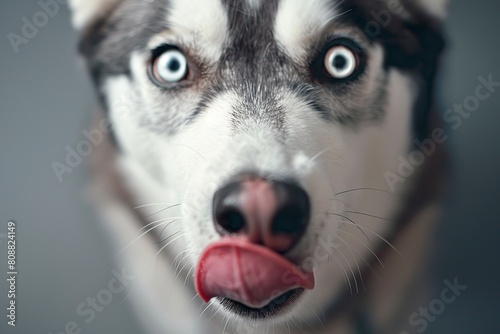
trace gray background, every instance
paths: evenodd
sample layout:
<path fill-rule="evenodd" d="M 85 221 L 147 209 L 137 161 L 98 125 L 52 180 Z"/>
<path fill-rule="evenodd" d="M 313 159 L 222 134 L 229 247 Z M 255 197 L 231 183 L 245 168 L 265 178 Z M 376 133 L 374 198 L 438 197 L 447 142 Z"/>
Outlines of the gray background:
<path fill-rule="evenodd" d="M 40 9 L 36 1 L 0 1 L 0 109 L 0 233 L 6 233 L 5 223 L 12 218 L 18 222 L 18 256 L 19 266 L 18 289 L 18 327 L 13 329 L 5 325 L 5 240 L 1 238 L 0 283 L 0 333 L 60 333 L 68 321 L 78 321 L 85 333 L 140 333 L 139 328 L 129 307 L 120 295 L 90 324 L 86 324 L 75 313 L 76 306 L 105 287 L 112 277 L 111 270 L 115 265 L 110 257 L 111 252 L 91 206 L 82 198 L 87 175 L 83 165 L 77 168 L 60 183 L 51 168 L 51 162 L 65 160 L 67 144 L 73 147 L 83 139 L 82 130 L 90 128 L 89 116 L 96 103 L 91 86 L 75 55 L 77 36 L 70 26 L 68 9 L 64 8 L 26 45 L 21 45 L 19 54 L 15 54 L 6 37 L 9 32 L 20 34 L 23 16 L 30 17 Z M 499 217 L 500 161 L 498 126 L 500 122 L 500 91 L 487 101 L 456 131 L 449 131 L 455 168 L 444 219 L 439 232 L 439 241 L 433 271 L 437 281 L 458 277 L 460 283 L 469 286 L 466 292 L 429 326 L 426 333 L 499 333 L 497 318 L 499 314 L 500 221 Z M 447 27 L 451 41 L 442 81 L 441 105 L 447 107 L 460 103 L 475 91 L 478 75 L 491 75 L 500 82 L 500 28 L 500 3 L 495 0 L 466 1 L 454 0 Z"/>

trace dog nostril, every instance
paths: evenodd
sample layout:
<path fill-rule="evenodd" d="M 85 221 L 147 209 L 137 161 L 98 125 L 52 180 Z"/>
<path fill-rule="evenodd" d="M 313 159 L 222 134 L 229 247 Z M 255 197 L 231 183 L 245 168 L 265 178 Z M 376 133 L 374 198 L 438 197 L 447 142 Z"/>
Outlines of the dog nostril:
<path fill-rule="evenodd" d="M 276 215 L 273 220 L 271 230 L 273 234 L 282 234 L 291 235 L 296 234 L 302 232 L 307 223 L 307 213 L 305 209 L 298 206 L 287 206 L 280 210 Z"/>
<path fill-rule="evenodd" d="M 240 232 L 245 227 L 246 221 L 243 213 L 241 210 L 241 185 L 238 181 L 227 185 L 216 192 L 213 201 L 213 218 L 217 231 L 222 235 L 230 234 Z"/>
<path fill-rule="evenodd" d="M 242 214 L 235 210 L 228 210 L 217 214 L 216 219 L 219 225 L 223 228 L 225 232 L 231 233 L 235 233 L 239 231 L 243 228 L 245 224 L 245 220 Z"/>
<path fill-rule="evenodd" d="M 221 188 L 214 194 L 212 211 L 213 219 L 216 230 L 221 236 L 234 235 L 245 235 L 252 243 L 260 243 L 278 252 L 283 253 L 291 249 L 300 239 L 306 230 L 310 217 L 310 202 L 308 194 L 300 186 L 289 182 L 269 181 L 257 178 L 233 182 Z"/>
<path fill-rule="evenodd" d="M 271 235 L 275 236 L 288 237 L 288 245 L 284 244 L 286 246 L 279 247 L 287 250 L 295 244 L 306 230 L 310 217 L 310 203 L 308 194 L 299 186 L 291 183 L 278 182 L 274 184 L 276 192 L 278 207 L 271 223 L 270 231 Z"/>

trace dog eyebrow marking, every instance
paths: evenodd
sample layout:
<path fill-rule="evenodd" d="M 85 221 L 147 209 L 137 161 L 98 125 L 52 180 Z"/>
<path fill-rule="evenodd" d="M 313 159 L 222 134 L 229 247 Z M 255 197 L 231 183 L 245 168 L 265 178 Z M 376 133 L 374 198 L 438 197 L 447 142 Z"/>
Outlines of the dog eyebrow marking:
<path fill-rule="evenodd" d="M 219 60 L 228 36 L 228 19 L 226 11 L 220 0 L 199 0 L 195 1 L 179 0 L 170 0 L 170 9 L 167 15 L 167 19 L 171 30 L 180 36 L 184 36 L 188 39 L 196 38 L 196 44 L 202 47 L 200 51 L 204 57 L 215 62 Z"/>
<path fill-rule="evenodd" d="M 318 38 L 332 22 L 334 20 L 343 14 L 338 7 L 344 1 L 320 0 L 281 0 L 278 10 L 274 30 L 275 39 L 283 48 L 291 58 L 297 61 L 301 60 L 306 56 L 308 47 L 312 41 Z"/>

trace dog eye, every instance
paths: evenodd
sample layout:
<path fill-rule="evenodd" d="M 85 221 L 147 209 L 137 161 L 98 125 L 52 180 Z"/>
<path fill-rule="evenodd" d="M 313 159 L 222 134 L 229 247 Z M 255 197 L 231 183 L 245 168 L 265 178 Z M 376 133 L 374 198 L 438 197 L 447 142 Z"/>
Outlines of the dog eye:
<path fill-rule="evenodd" d="M 325 55 L 324 62 L 325 69 L 329 76 L 335 79 L 347 79 L 353 75 L 356 71 L 359 65 L 359 58 L 357 54 L 352 50 L 348 47 L 344 45 L 335 45 L 328 50 Z"/>
<path fill-rule="evenodd" d="M 363 74 L 366 67 L 367 56 L 363 49 L 360 45 L 350 38 L 341 37 L 335 38 L 325 45 L 313 60 L 310 65 L 310 69 L 313 79 L 325 84 L 345 84 L 354 81 Z"/>
<path fill-rule="evenodd" d="M 175 84 L 187 79 L 189 73 L 188 62 L 184 54 L 179 50 L 173 47 L 169 47 L 164 50 L 159 51 L 157 56 L 153 58 L 151 73 L 155 82 L 160 85 L 170 85 Z"/>

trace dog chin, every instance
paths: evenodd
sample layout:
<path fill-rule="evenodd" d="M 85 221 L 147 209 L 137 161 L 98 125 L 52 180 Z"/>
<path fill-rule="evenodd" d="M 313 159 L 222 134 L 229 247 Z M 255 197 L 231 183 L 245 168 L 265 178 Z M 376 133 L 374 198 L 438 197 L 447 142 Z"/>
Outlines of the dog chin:
<path fill-rule="evenodd" d="M 316 295 L 316 291 L 304 290 L 292 291 L 273 302 L 273 304 L 260 309 L 250 309 L 243 305 L 228 300 L 216 299 L 214 304 L 217 305 L 216 310 L 222 320 L 226 319 L 231 319 L 227 324 L 229 329 L 232 325 L 235 332 L 250 333 L 265 333 L 271 328 L 293 328 L 302 332 L 302 329 L 294 328 L 302 323 L 306 323 L 313 328 L 320 328 L 314 324 L 323 324 L 323 320 L 320 315 L 322 314 L 318 305 L 314 305 L 314 295 Z M 222 325 L 226 322 L 222 321 Z"/>
<path fill-rule="evenodd" d="M 240 302 L 225 298 L 217 298 L 216 301 L 222 308 L 225 312 L 243 319 L 260 322 L 284 320 L 293 316 L 294 311 L 300 304 L 301 297 L 306 293 L 304 289 L 293 289 L 273 299 L 267 304 L 259 308 L 250 307 Z"/>

